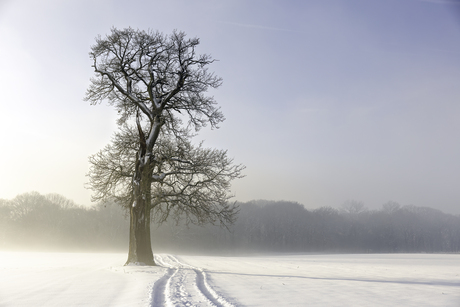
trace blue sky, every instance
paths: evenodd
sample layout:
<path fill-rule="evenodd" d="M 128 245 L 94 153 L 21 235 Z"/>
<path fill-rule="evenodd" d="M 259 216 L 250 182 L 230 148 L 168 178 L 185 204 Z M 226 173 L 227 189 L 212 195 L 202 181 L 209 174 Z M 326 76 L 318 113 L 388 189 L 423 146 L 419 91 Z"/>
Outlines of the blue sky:
<path fill-rule="evenodd" d="M 92 72 L 88 53 L 96 35 L 106 35 L 112 26 L 159 30 L 165 34 L 177 29 L 201 39 L 200 52 L 212 54 L 218 61 L 211 68 L 224 79 L 224 85 L 213 93 L 227 119 L 218 130 L 204 129 L 197 138 L 209 146 L 228 149 L 229 155 L 247 166 L 245 178 L 234 183 L 233 188 L 237 200 L 267 199 L 296 201 L 312 208 L 323 206 L 337 207 L 347 200 L 360 200 L 369 208 L 378 208 L 389 199 L 405 205 L 428 206 L 455 213 L 460 213 L 460 32 L 460 1 L 426 0 L 200 1 L 73 1 L 6 1 L 0 2 L 0 58 L 0 81 L 2 92 L 0 107 L 0 198 L 12 198 L 17 194 L 34 190 L 43 193 L 58 193 L 88 206 L 91 192 L 83 188 L 89 166 L 86 158 L 107 144 L 116 128 L 116 113 L 105 105 L 91 106 L 82 100 Z"/>

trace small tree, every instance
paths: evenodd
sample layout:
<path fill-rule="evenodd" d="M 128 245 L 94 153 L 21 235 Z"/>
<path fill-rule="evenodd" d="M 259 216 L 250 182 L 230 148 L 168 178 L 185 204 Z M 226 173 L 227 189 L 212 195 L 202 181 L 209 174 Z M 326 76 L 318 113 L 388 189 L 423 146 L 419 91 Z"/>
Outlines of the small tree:
<path fill-rule="evenodd" d="M 90 158 L 89 187 L 96 191 L 93 200 L 114 200 L 130 207 L 130 233 L 128 263 L 140 263 L 154 265 L 150 239 L 150 225 L 151 213 L 158 222 L 166 220 L 171 214 L 176 217 L 185 216 L 188 222 L 201 223 L 218 221 L 223 224 L 233 222 L 237 208 L 227 203 L 230 181 L 241 176 L 242 166 L 233 164 L 224 151 L 205 149 L 200 146 L 195 147 L 190 143 L 191 129 L 199 130 L 208 124 L 214 129 L 224 118 L 212 97 L 204 95 L 209 89 L 221 86 L 221 79 L 208 71 L 206 67 L 215 61 L 208 55 L 197 55 L 195 49 L 199 42 L 198 38 L 186 39 L 184 33 L 174 31 L 169 37 L 157 32 L 128 29 L 120 30 L 113 28 L 110 35 L 104 38 L 98 37 L 90 53 L 96 75 L 91 81 L 85 99 L 93 104 L 105 101 L 114 106 L 120 115 L 118 121 L 120 127 L 111 144 Z"/>
<path fill-rule="evenodd" d="M 361 201 L 352 200 L 348 200 L 342 204 L 341 209 L 342 212 L 352 215 L 356 215 L 360 213 L 365 211 L 366 209 L 364 205 Z"/>

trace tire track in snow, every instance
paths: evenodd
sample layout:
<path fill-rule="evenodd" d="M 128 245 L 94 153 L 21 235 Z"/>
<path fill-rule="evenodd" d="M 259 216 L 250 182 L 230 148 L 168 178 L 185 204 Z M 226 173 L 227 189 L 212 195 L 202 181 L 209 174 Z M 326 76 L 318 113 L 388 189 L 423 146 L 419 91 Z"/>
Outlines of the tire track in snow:
<path fill-rule="evenodd" d="M 169 255 L 169 258 L 176 262 L 180 266 L 189 268 L 195 271 L 196 275 L 196 286 L 204 296 L 216 306 L 232 307 L 235 306 L 228 302 L 221 296 L 215 292 L 208 282 L 207 275 L 203 269 L 191 266 L 192 265 L 185 264 L 179 261 L 175 256 Z"/>
<path fill-rule="evenodd" d="M 165 294 L 166 284 L 173 274 L 173 270 L 169 268 L 168 268 L 166 273 L 159 279 L 155 282 L 150 292 L 150 298 L 149 296 L 150 306 L 164 306 L 165 298 Z"/>
<path fill-rule="evenodd" d="M 227 302 L 223 297 L 216 293 L 208 283 L 207 276 L 204 270 L 181 262 L 175 257 L 171 255 L 155 255 L 155 260 L 159 265 L 168 269 L 164 276 L 157 281 L 153 286 L 150 297 L 151 306 L 205 306 L 228 307 L 235 307 L 231 303 Z"/>

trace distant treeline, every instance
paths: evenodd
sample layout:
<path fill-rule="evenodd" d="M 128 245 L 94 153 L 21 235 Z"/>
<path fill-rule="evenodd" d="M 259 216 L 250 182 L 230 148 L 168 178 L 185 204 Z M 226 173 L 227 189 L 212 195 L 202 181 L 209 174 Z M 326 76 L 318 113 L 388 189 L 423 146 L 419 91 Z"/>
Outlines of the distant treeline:
<path fill-rule="evenodd" d="M 78 251 L 95 250 L 119 250 L 125 248 L 127 244 L 129 225 L 120 206 L 105 206 L 101 204 L 89 209 L 75 204 L 74 202 L 56 194 L 42 195 L 36 192 L 32 192 L 19 195 L 11 200 L 0 199 L 0 249 L 44 249 Z"/>
<path fill-rule="evenodd" d="M 460 252 L 460 217 L 426 207 L 404 206 L 391 202 L 383 205 L 381 210 L 370 211 L 365 209 L 362 203 L 353 201 L 345 203 L 340 210 L 328 207 L 308 211 L 302 205 L 292 202 L 253 201 L 240 204 L 240 212 L 237 222 L 227 229 L 211 225 L 204 226 L 184 225 L 171 220 L 160 226 L 152 225 L 152 243 L 154 252 L 178 252 L 235 254 L 249 252 L 337 252 L 366 253 L 439 252 L 456 253 Z M 28 193 L 17 196 L 14 200 L 0 200 L 0 249 L 25 248 L 31 249 L 48 248 L 63 250 L 127 250 L 129 225 L 124 209 L 114 204 L 100 204 L 90 209 L 81 207 L 59 195 L 41 195 L 37 193 Z"/>
<path fill-rule="evenodd" d="M 184 226 L 180 230 L 172 224 L 168 225 L 171 233 L 175 230 L 172 248 L 179 246 L 196 251 L 205 250 L 221 251 L 225 253 L 232 252 L 334 252 L 357 253 L 421 253 L 460 253 L 460 216 L 456 216 L 426 207 L 404 206 L 391 202 L 383 205 L 381 210 L 370 211 L 365 209 L 362 203 L 352 201 L 345 203 L 340 210 L 330 207 L 308 210 L 298 203 L 278 201 L 252 201 L 247 203 L 241 203 L 239 218 L 229 231 L 216 227 L 203 227 L 192 226 L 188 229 Z M 163 231 L 155 237 L 163 244 L 167 244 L 161 239 L 169 237 L 162 227 L 158 229 Z"/>

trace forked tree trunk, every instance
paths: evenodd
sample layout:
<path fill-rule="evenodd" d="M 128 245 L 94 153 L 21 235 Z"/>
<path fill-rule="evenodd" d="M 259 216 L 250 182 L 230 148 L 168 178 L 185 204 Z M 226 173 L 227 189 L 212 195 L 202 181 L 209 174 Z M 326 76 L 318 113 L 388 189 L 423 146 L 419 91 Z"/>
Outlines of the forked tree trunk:
<path fill-rule="evenodd" d="M 147 165 L 139 170 L 140 176 L 139 184 L 134 184 L 134 202 L 130 209 L 130 226 L 129 247 L 128 258 L 125 265 L 132 264 L 156 265 L 154 259 L 151 246 L 150 225 L 150 212 L 151 208 L 150 204 L 151 198 L 151 176 L 150 165 Z"/>

